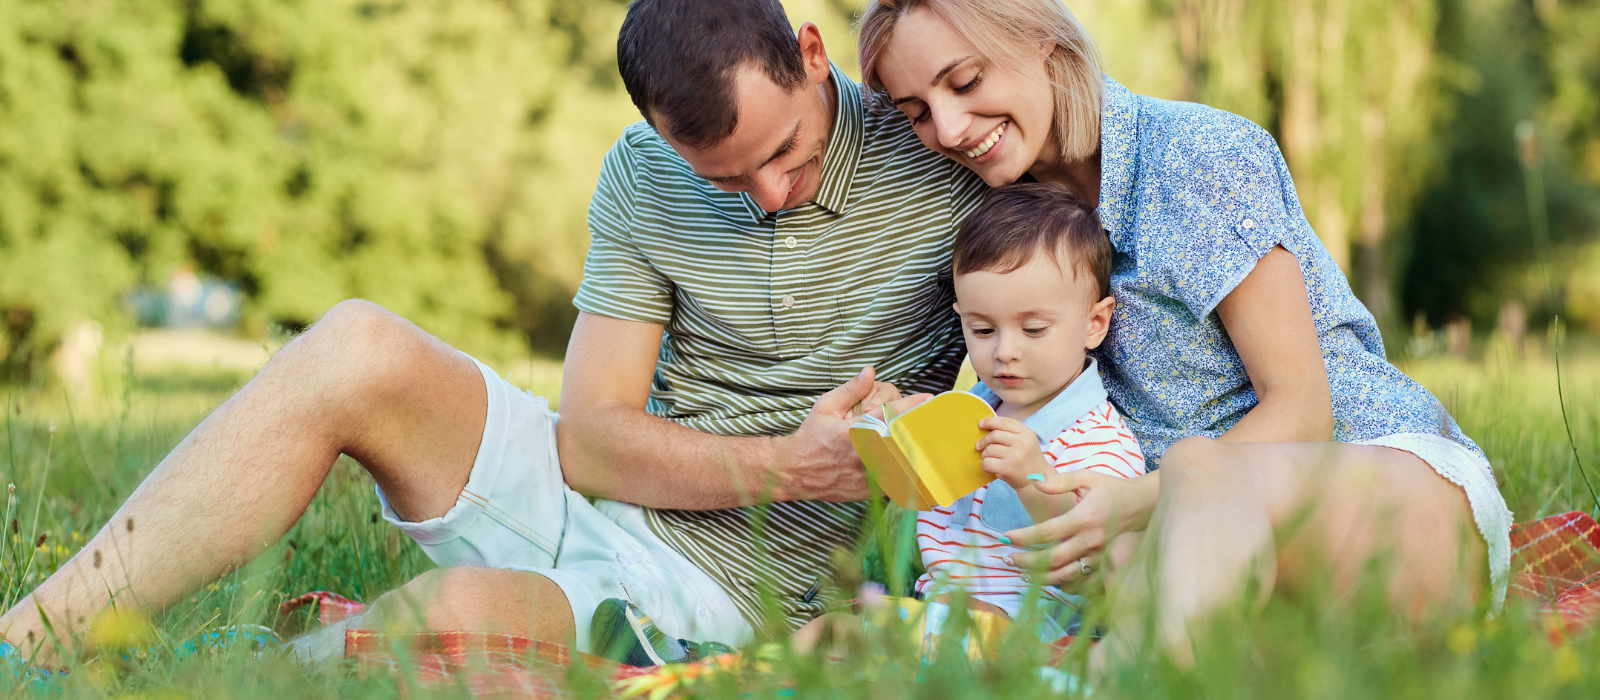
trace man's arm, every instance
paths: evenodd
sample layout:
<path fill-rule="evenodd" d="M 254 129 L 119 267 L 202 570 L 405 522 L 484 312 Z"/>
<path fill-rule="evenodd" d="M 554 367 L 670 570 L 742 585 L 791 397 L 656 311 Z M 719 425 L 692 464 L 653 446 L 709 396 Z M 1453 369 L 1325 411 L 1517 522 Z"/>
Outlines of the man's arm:
<path fill-rule="evenodd" d="M 820 398 L 795 434 L 781 437 L 737 437 L 708 434 L 645 413 L 664 326 L 580 312 L 566 356 L 557 433 L 560 460 L 566 482 L 577 492 L 656 508 L 711 509 L 735 507 L 763 500 L 861 500 L 868 496 L 865 475 L 847 436 L 852 410 L 875 390 L 871 368 Z"/>

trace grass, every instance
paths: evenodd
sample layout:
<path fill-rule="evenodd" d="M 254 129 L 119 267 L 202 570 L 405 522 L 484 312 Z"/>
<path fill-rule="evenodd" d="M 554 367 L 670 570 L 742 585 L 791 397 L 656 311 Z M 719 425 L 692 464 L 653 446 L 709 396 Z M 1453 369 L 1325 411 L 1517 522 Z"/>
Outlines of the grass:
<path fill-rule="evenodd" d="M 1275 600 L 1261 613 L 1221 617 L 1198 645 L 1199 671 L 1180 672 L 1155 655 L 1117 669 L 1095 690 L 1098 697 L 1328 697 L 1567 697 L 1600 695 L 1600 640 L 1590 633 L 1554 646 L 1528 610 L 1515 604 L 1493 621 L 1474 616 L 1401 625 L 1374 593 L 1375 585 L 1353 590 L 1312 592 L 1298 600 Z M 306 628 L 305 617 L 279 618 L 272 612 L 285 597 L 322 588 L 367 601 L 432 566 L 414 543 L 380 521 L 370 480 L 349 460 L 342 460 L 299 524 L 269 553 L 144 625 L 127 625 L 132 647 L 157 653 L 107 654 L 76 669 L 65 684 L 66 695 L 89 697 L 400 697 L 398 681 L 339 665 L 305 671 L 274 657 L 256 661 L 237 653 L 178 659 L 163 651 L 205 630 L 236 623 L 268 624 L 289 635 Z M 126 372 L 101 396 L 71 399 L 60 391 L 6 390 L 0 460 L 6 482 L 13 484 L 0 543 L 0 604 L 9 605 L 70 556 L 154 466 L 243 377 L 212 372 L 195 374 Z M 1574 474 L 1566 427 L 1569 423 L 1581 458 L 1600 479 L 1600 353 L 1590 349 L 1564 363 L 1568 424 L 1556 404 L 1554 367 L 1547 359 L 1518 360 L 1493 348 L 1477 363 L 1438 357 L 1410 362 L 1404 368 L 1436 393 L 1491 458 L 1510 506 L 1520 521 L 1572 509 L 1593 510 L 1589 489 Z M 907 650 L 882 643 L 833 666 L 787 655 L 776 663 L 791 689 L 757 684 L 754 696 L 903 697 L 1042 697 L 1053 693 L 1034 671 L 1041 651 L 1022 640 L 1009 639 L 999 662 L 975 665 L 944 658 L 923 669 Z M 552 397 L 558 390 L 559 366 L 530 362 L 513 369 L 511 381 Z M 0 688 L 10 695 L 54 694 L 21 684 L 0 673 Z M 707 696 L 735 696 L 741 690 L 730 685 L 704 688 Z M 121 629 L 108 622 L 102 632 L 114 636 Z M 432 697 L 412 689 L 405 697 Z M 1068 662 L 1081 663 L 1081 649 Z"/>

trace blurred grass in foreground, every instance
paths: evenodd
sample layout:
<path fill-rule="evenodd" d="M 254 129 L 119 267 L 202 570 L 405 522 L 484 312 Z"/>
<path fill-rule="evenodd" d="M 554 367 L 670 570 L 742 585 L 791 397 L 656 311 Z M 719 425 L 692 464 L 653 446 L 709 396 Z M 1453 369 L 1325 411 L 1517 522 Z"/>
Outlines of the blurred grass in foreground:
<path fill-rule="evenodd" d="M 1353 591 L 1306 591 L 1296 600 L 1276 600 L 1259 614 L 1225 614 L 1197 645 L 1200 671 L 1180 673 L 1154 655 L 1113 672 L 1095 691 L 1099 697 L 1518 697 L 1571 697 L 1600 695 L 1600 641 L 1591 633 L 1554 647 L 1529 612 L 1514 604 L 1494 621 L 1471 615 L 1414 625 L 1399 624 L 1376 594 L 1382 587 L 1367 584 Z M 79 406 L 60 393 L 6 393 L 0 455 L 6 482 L 15 484 L 0 552 L 0 602 L 8 606 L 73 554 L 177 441 L 246 377 L 237 374 L 192 381 L 173 368 L 130 372 L 112 394 Z M 271 611 L 288 596 L 322 588 L 367 601 L 432 566 L 412 541 L 382 523 L 369 477 L 345 458 L 292 532 L 260 559 L 160 615 L 139 648 L 170 648 L 204 630 L 239 623 L 269 623 L 287 636 L 307 628 L 304 615 L 280 620 Z M 1481 363 L 1439 357 L 1411 362 L 1403 367 L 1435 392 L 1489 455 L 1517 520 L 1592 506 L 1587 489 L 1570 468 L 1572 456 L 1556 398 L 1554 367 L 1547 357 L 1516 361 L 1508 353 L 1491 351 Z M 257 661 L 237 653 L 179 660 L 160 652 L 123 661 L 110 655 L 77 668 L 66 683 L 70 696 L 217 697 L 399 697 L 401 681 L 381 676 L 361 678 L 346 664 L 305 671 L 275 657 Z M 904 647 L 883 658 L 862 650 L 842 665 L 825 665 L 807 657 L 780 660 L 779 673 L 755 686 L 755 698 L 790 695 L 778 683 L 792 681 L 795 695 L 839 697 L 1040 697 L 1055 694 L 1034 670 L 1044 650 L 1024 640 L 1010 639 L 999 662 L 980 666 L 945 658 L 924 669 Z M 1582 459 L 1594 471 L 1600 460 L 1600 352 L 1589 349 L 1563 362 L 1569 421 Z M 556 363 L 534 362 L 500 368 L 514 383 L 553 398 L 559 393 L 560 367 Z M 730 684 L 704 686 L 702 696 L 735 697 L 740 689 Z M 0 676 L 0 687 L 22 695 L 38 692 Z M 1082 648 L 1070 655 L 1069 670 L 1082 671 Z M 408 688 L 405 697 L 432 697 Z M 868 644 L 879 651 L 896 645 Z"/>

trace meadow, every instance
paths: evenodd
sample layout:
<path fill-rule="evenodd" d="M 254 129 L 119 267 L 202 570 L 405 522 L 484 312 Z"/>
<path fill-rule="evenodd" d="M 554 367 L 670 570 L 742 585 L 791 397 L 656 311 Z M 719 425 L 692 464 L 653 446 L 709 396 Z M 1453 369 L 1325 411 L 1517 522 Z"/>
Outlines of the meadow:
<path fill-rule="evenodd" d="M 1476 614 L 1415 624 L 1399 622 L 1369 587 L 1308 593 L 1295 600 L 1275 600 L 1263 610 L 1220 619 L 1198 643 L 1198 670 L 1181 672 L 1156 656 L 1116 669 L 1092 690 L 1096 697 L 1338 698 L 1367 697 L 1537 698 L 1600 696 L 1600 639 L 1588 633 L 1554 645 L 1530 610 L 1514 601 L 1493 620 Z M 0 686 L 8 696 L 272 698 L 297 697 L 458 697 L 466 690 L 401 690 L 405 679 L 365 674 L 339 662 L 308 670 L 272 654 L 256 659 L 240 651 L 179 658 L 169 650 L 200 632 L 232 624 L 266 624 L 288 637 L 309 627 L 304 615 L 278 617 L 277 604 L 298 593 L 322 589 L 367 602 L 431 566 L 414 543 L 380 521 L 371 481 L 345 458 L 295 528 L 264 556 L 147 622 L 137 617 L 107 618 L 94 632 L 107 648 L 98 658 L 77 664 L 60 689 L 37 688 L 0 673 Z M 0 556 L 0 603 L 8 607 L 72 554 L 181 437 L 247 377 L 235 370 L 137 369 L 131 359 L 97 395 L 73 397 L 61 390 L 4 390 L 4 433 L 0 437 L 0 465 L 11 490 Z M 1600 479 L 1600 347 L 1569 341 L 1562 369 L 1567 410 L 1563 421 L 1551 354 L 1538 342 L 1521 359 L 1503 343 L 1490 343 L 1471 361 L 1436 355 L 1404 361 L 1403 368 L 1434 391 L 1489 455 L 1518 521 L 1573 509 L 1593 510 L 1592 494 L 1573 466 L 1567 428 L 1577 443 L 1577 457 Z M 706 696 L 898 697 L 1043 697 L 1060 695 L 1034 670 L 1044 652 L 1024 640 L 1008 639 L 1001 660 L 980 665 L 943 657 L 922 668 L 912 652 L 895 645 L 869 645 L 836 664 L 783 655 L 773 675 L 739 688 L 732 684 L 705 687 Z M 547 396 L 559 392 L 559 364 L 529 362 L 506 368 L 513 382 Z M 1083 649 L 1073 648 L 1067 669 L 1082 671 Z M 597 685 L 579 683 L 579 696 L 593 693 Z"/>

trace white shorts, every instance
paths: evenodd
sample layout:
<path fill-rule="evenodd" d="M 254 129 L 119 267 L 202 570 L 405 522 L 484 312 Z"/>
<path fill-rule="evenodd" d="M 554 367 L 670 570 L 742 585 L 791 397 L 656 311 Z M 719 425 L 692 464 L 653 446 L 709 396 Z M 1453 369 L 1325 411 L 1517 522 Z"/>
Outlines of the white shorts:
<path fill-rule="evenodd" d="M 420 522 L 403 521 L 378 489 L 385 519 L 417 541 L 430 559 L 440 566 L 475 566 L 532 572 L 548 578 L 561 588 L 571 608 L 576 630 L 576 649 L 591 652 L 590 619 L 599 602 L 611 597 L 633 601 L 669 637 L 741 645 L 754 639 L 753 631 L 723 589 L 682 555 L 668 546 L 648 528 L 640 506 L 603 499 L 591 502 L 566 486 L 558 460 L 555 432 L 557 415 L 549 410 L 547 400 L 514 387 L 476 359 L 489 395 L 486 425 L 470 476 L 456 504 L 443 516 Z"/>
<path fill-rule="evenodd" d="M 1490 465 L 1485 458 L 1458 443 L 1439 435 L 1422 433 L 1397 433 L 1354 444 L 1381 446 L 1408 452 L 1423 460 L 1439 474 L 1465 491 L 1479 532 L 1485 541 L 1492 592 L 1492 610 L 1498 611 L 1506 598 L 1510 564 L 1510 548 L 1509 533 L 1513 524 L 1513 518 L 1498 488 Z"/>

